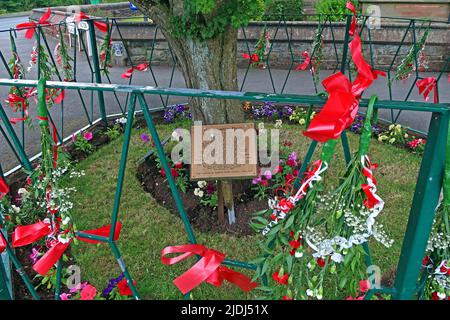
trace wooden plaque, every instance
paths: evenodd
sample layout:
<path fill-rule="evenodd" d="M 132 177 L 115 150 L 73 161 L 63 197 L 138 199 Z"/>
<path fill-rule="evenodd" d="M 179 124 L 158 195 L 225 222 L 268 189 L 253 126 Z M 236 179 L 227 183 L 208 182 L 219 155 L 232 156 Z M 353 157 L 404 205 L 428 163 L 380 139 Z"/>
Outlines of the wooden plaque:
<path fill-rule="evenodd" d="M 254 123 L 240 123 L 238 124 L 204 125 L 193 125 L 191 128 L 191 162 L 190 179 L 195 180 L 224 179 L 256 177 L 257 173 L 257 153 L 256 132 Z"/>

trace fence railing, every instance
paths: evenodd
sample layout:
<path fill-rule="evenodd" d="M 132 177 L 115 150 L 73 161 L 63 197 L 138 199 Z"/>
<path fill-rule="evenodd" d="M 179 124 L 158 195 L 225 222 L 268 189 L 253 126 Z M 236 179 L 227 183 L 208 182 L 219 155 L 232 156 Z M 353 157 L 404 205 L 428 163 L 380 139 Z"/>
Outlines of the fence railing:
<path fill-rule="evenodd" d="M 397 275 L 393 288 L 374 289 L 370 294 L 377 292 L 385 292 L 394 295 L 394 298 L 409 299 L 419 290 L 417 282 L 421 267 L 422 255 L 425 250 L 433 221 L 434 211 L 440 195 L 445 158 L 445 153 L 449 121 L 450 104 L 431 104 L 420 102 L 398 102 L 386 100 L 380 100 L 375 103 L 374 109 L 392 110 L 396 109 L 421 112 L 432 113 L 428 139 L 418 178 L 402 250 L 397 270 Z M 277 103 L 290 103 L 322 106 L 326 100 L 320 96 L 253 93 L 239 92 L 213 91 L 190 89 L 162 88 L 147 86 L 133 86 L 109 84 L 80 83 L 48 81 L 38 90 L 54 89 L 100 93 L 112 92 L 129 94 L 127 120 L 114 202 L 111 218 L 111 225 L 115 226 L 117 222 L 131 133 L 137 103 L 139 103 L 149 130 L 155 144 L 162 166 L 166 172 L 170 172 L 170 168 L 154 123 L 150 107 L 146 100 L 150 96 L 161 95 L 218 99 L 231 99 L 241 101 L 267 101 Z M 179 213 L 185 227 L 190 243 L 196 243 L 196 239 L 188 218 L 173 177 L 168 173 L 167 179 Z M 112 230 L 109 238 L 88 235 L 81 232 L 77 236 L 97 240 L 109 244 L 113 253 L 130 284 L 133 282 L 113 238 L 114 230 Z M 33 80 L 22 80 L 0 79 L 0 86 L 36 88 L 39 81 Z M 254 266 L 234 260 L 225 260 L 225 264 L 249 268 L 254 268 Z M 18 138 L 14 138 L 13 143 L 16 150 L 23 149 Z M 19 270 L 21 266 L 14 258 L 13 252 L 8 251 Z M 131 285 L 134 296 L 138 299 L 139 295 L 135 287 Z M 360 106 L 367 106 L 368 100 L 362 98 Z M 29 282 L 27 275 L 22 272 L 21 276 L 25 282 Z M 25 152 L 19 152 L 20 157 L 26 157 Z M 303 162 L 307 163 L 311 160 L 307 157 Z M 24 164 L 29 158 L 22 158 Z M 344 140 L 343 146 L 348 148 Z M 13 137 L 15 132 L 10 132 Z"/>

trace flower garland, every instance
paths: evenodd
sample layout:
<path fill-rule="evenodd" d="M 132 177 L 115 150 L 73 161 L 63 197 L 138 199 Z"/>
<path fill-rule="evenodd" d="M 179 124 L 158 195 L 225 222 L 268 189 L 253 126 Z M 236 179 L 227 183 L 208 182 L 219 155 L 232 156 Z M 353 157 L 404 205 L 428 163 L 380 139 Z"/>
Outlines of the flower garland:
<path fill-rule="evenodd" d="M 413 44 L 410 48 L 407 55 L 403 58 L 398 67 L 397 71 L 395 75 L 394 80 L 407 80 L 412 74 L 416 69 L 416 63 L 420 71 L 424 71 L 427 67 L 425 48 L 425 44 L 428 38 L 429 34 L 430 27 L 430 23 L 425 27 L 425 31 L 417 43 Z M 423 29 L 424 25 L 420 28 Z"/>
<path fill-rule="evenodd" d="M 102 43 L 100 47 L 100 68 L 103 74 L 105 75 L 109 75 L 109 69 L 113 67 L 111 61 L 112 55 L 111 51 L 112 47 L 111 29 L 110 25 L 106 22 L 106 31 L 105 36 Z"/>
<path fill-rule="evenodd" d="M 271 48 L 270 35 L 265 26 L 255 46 L 255 52 L 251 54 L 244 53 L 242 54 L 243 58 L 249 60 L 250 66 L 255 67 L 262 69 L 266 68 L 266 63 L 265 58 L 269 53 Z"/>

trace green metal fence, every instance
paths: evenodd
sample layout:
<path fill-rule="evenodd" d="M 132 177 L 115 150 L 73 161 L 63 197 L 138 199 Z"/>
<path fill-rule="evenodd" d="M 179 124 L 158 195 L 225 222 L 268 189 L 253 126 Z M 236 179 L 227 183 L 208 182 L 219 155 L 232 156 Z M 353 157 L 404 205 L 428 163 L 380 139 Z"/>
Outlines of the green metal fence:
<path fill-rule="evenodd" d="M 50 81 L 37 89 L 42 90 L 46 88 L 64 89 L 77 95 L 80 102 L 77 107 L 84 113 L 88 125 L 107 120 L 111 113 L 103 98 L 105 94 L 113 94 L 121 112 L 128 116 L 113 209 L 111 216 L 112 224 L 117 221 L 130 137 L 132 129 L 131 125 L 138 103 L 154 141 L 165 172 L 170 172 L 152 117 L 153 112 L 160 109 L 148 104 L 146 98 L 158 96 L 163 106 L 167 105 L 168 97 L 181 97 L 187 100 L 191 97 L 230 99 L 245 101 L 322 106 L 326 99 L 317 95 L 301 95 L 285 94 L 284 88 L 289 78 L 290 71 L 297 61 L 291 50 L 292 63 L 280 94 L 210 91 L 138 86 L 132 86 L 132 76 L 125 85 L 111 84 L 111 79 L 106 76 L 107 84 L 97 85 L 103 82 L 96 44 L 96 37 L 92 20 L 89 20 L 93 53 L 92 59 L 86 56 L 87 63 L 89 67 L 91 81 L 86 83 L 76 81 L 77 60 L 76 45 L 73 52 L 75 75 L 75 82 L 62 82 L 61 75 L 57 74 L 57 82 Z M 380 100 L 376 102 L 375 109 L 386 110 L 394 115 L 395 110 L 431 113 L 431 119 L 428 135 L 428 140 L 420 171 L 398 268 L 397 277 L 393 288 L 374 289 L 370 294 L 379 291 L 390 293 L 399 299 L 411 298 L 419 289 L 417 281 L 420 270 L 422 258 L 430 231 L 441 187 L 449 119 L 449 104 L 408 101 L 409 95 L 404 101 L 388 100 Z M 31 171 L 31 157 L 27 150 L 25 135 L 26 126 L 22 124 L 18 134 L 11 123 L 3 107 L 0 103 L 1 134 L 24 170 Z M 139 297 L 113 238 L 114 229 L 109 237 L 105 238 L 79 233 L 81 237 L 92 237 L 108 244 L 132 288 L 134 297 Z M 197 243 L 180 198 L 172 176 L 168 175 L 169 184 L 187 233 L 190 243 Z M 333 37 L 330 41 L 336 53 L 336 68 L 350 74 L 351 67 L 347 59 L 348 45 L 348 38 L 342 39 L 342 53 L 338 54 L 337 40 Z M 7 254 L 35 299 L 39 298 L 28 277 L 24 272 L 11 247 L 7 246 Z M 38 87 L 37 80 L 22 80 L 0 79 L 0 87 Z M 64 105 L 60 109 L 60 126 L 58 136 L 60 142 L 67 140 L 74 129 L 64 130 Z M 50 57 L 51 64 L 55 65 L 55 60 L 45 34 L 38 27 L 36 40 L 38 44 L 43 43 Z M 311 158 L 318 143 L 312 142 L 302 166 L 301 175 Z M 341 138 L 347 160 L 351 158 L 345 131 Z M 250 268 L 255 267 L 238 261 L 226 260 L 225 264 Z M 323 30 L 330 27 L 330 34 L 334 34 L 331 22 L 324 19 Z M 149 60 L 151 79 L 157 84 L 156 76 L 151 68 L 152 53 Z M 111 28 L 120 28 L 116 20 L 107 20 Z M 0 58 L 6 68 L 7 64 L 5 56 L 0 51 Z M 12 46 L 14 49 L 14 30 L 7 30 L 11 35 Z M 280 22 L 277 30 L 286 30 L 286 25 Z M 368 100 L 364 99 L 360 102 L 361 107 L 367 106 Z M 5 174 L 0 158 L 0 176 Z M 361 34 L 367 32 L 370 39 L 370 31 L 362 27 Z M 90 100 L 90 111 L 86 102 L 86 93 Z M 174 62 L 170 82 L 172 83 L 175 66 Z M 449 62 L 439 75 L 439 80 L 448 66 Z M 82 38 L 80 42 L 86 51 L 86 45 Z M 266 58 L 270 64 L 270 50 Z M 370 52 L 374 44 L 369 41 Z M 350 16 L 347 21 L 347 31 L 350 23 Z M 121 103 L 120 97 L 124 97 L 125 104 Z M 387 72 L 391 74 L 394 63 Z M 270 72 L 270 67 L 260 72 Z M 416 81 L 420 78 L 420 74 L 416 73 Z M 398 121 L 398 115 L 390 120 Z M 321 92 L 320 88 L 316 87 L 316 92 Z M 412 19 L 411 26 L 416 23 Z M 61 263 L 58 267 L 60 275 Z M 54 116 L 49 120 L 54 122 Z M 58 299 L 58 289 L 55 295 Z M 97 113 L 99 118 L 95 119 Z"/>

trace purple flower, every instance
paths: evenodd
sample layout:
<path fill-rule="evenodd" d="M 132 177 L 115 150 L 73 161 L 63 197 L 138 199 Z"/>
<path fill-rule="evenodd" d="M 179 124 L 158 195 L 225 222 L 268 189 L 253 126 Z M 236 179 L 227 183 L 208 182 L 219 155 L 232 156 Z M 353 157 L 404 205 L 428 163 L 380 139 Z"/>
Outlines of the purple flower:
<path fill-rule="evenodd" d="M 106 288 L 103 290 L 102 295 L 103 297 L 107 298 L 110 294 L 112 291 L 123 278 L 124 276 L 124 274 L 123 273 L 116 278 L 114 278 L 110 279 L 108 284 Z"/>
<path fill-rule="evenodd" d="M 150 141 L 150 137 L 146 134 L 144 133 L 140 135 L 140 139 L 145 143 L 151 142 Z"/>
<path fill-rule="evenodd" d="M 264 174 L 265 178 L 268 180 L 272 179 L 272 174 L 270 170 L 266 170 Z"/>
<path fill-rule="evenodd" d="M 257 177 L 252 180 L 252 184 L 256 185 L 260 183 L 261 181 L 261 177 Z"/>
<path fill-rule="evenodd" d="M 208 195 L 212 195 L 215 191 L 215 188 L 213 184 L 211 183 L 209 183 L 206 188 L 206 191 Z"/>

